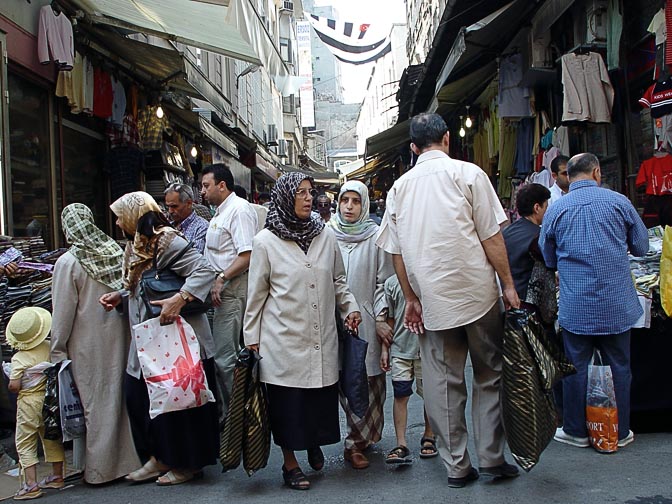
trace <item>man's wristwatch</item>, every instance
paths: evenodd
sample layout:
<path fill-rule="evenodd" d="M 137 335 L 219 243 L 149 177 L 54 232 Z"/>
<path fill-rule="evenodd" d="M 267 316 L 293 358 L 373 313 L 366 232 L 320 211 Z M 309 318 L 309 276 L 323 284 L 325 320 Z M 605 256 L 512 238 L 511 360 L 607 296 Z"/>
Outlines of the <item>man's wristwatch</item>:
<path fill-rule="evenodd" d="M 386 308 L 379 313 L 375 320 L 377 321 L 375 322 L 386 322 L 388 317 L 389 310 Z"/>
<path fill-rule="evenodd" d="M 179 294 L 182 299 L 187 303 L 190 301 L 190 295 L 184 291 L 179 291 Z"/>
<path fill-rule="evenodd" d="M 225 281 L 227 280 L 226 275 L 225 277 L 225 272 L 220 272 L 217 276 L 217 278 L 221 279 Z"/>

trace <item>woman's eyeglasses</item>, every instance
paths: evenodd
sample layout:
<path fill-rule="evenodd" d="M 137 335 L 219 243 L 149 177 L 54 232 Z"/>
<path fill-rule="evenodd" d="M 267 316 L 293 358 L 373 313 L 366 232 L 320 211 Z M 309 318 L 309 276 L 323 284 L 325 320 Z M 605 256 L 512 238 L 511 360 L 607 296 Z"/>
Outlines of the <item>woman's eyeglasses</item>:
<path fill-rule="evenodd" d="M 318 191 L 315 189 L 311 189 L 301 188 L 296 191 L 295 196 L 301 198 L 305 198 L 309 196 L 312 198 L 316 198 L 318 195 Z"/>

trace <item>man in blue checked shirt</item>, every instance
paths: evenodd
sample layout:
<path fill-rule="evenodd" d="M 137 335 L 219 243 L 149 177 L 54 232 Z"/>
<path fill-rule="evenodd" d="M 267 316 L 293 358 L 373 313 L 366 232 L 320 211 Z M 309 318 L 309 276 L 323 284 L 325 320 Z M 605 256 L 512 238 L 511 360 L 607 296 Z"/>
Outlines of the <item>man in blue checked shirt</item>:
<path fill-rule="evenodd" d="M 168 210 L 171 222 L 193 245 L 202 255 L 204 251 L 206 236 L 209 224 L 208 221 L 196 214 L 193 208 L 194 198 L 193 190 L 188 184 L 173 183 L 167 187 L 164 193 L 166 206 Z"/>
<path fill-rule="evenodd" d="M 588 152 L 571 157 L 567 165 L 570 183 L 569 193 L 549 208 L 544 218 L 539 242 L 547 267 L 558 269 L 560 281 L 559 323 L 562 328 L 566 354 L 577 368 L 577 374 L 563 379 L 564 414 L 563 426 L 556 431 L 555 440 L 576 447 L 589 447 L 585 415 L 587 379 L 587 368 L 595 348 L 600 349 L 604 362 L 612 367 L 618 411 L 619 431 L 619 447 L 625 446 L 635 439 L 629 428 L 631 372 L 630 367 L 630 329 L 642 313 L 629 267 L 628 252 L 636 256 L 645 256 L 649 246 L 647 230 L 634 207 L 624 195 L 599 187 L 601 175 L 598 158 Z"/>

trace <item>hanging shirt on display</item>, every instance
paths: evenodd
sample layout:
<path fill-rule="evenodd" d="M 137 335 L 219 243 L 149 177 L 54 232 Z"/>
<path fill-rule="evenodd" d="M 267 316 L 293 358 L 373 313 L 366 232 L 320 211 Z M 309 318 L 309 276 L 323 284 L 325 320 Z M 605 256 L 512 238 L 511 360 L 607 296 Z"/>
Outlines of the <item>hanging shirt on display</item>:
<path fill-rule="evenodd" d="M 559 149 L 560 154 L 566 156 L 570 156 L 569 139 L 569 132 L 567 126 L 562 126 L 555 128 L 553 134 L 553 145 Z"/>
<path fill-rule="evenodd" d="M 126 111 L 126 93 L 123 84 L 116 78 L 112 77 L 113 98 L 111 120 L 114 124 L 120 127 L 122 126 L 123 121 Z"/>
<path fill-rule="evenodd" d="M 655 34 L 655 42 L 656 46 L 663 44 L 666 40 L 667 35 L 667 31 L 665 17 L 665 13 L 664 9 L 660 9 L 652 19 L 647 29 L 648 32 Z"/>
<path fill-rule="evenodd" d="M 606 66 L 600 54 L 591 52 L 587 54 L 581 54 L 569 53 L 562 56 L 563 112 L 562 121 L 586 121 L 598 123 L 603 122 L 611 122 L 611 112 L 614 100 L 614 90 L 609 77 Z"/>
<path fill-rule="evenodd" d="M 501 60 L 499 70 L 499 81 L 498 114 L 500 118 L 513 117 L 528 117 L 532 115 L 530 103 L 530 93 L 529 88 L 520 86 L 523 75 L 522 54 L 515 54 Z"/>
<path fill-rule="evenodd" d="M 44 64 L 54 61 L 61 70 L 68 70 L 72 69 L 74 62 L 74 43 L 73 32 L 71 23 L 65 14 L 61 12 L 57 15 L 49 4 L 40 8 L 38 27 L 38 56 L 40 63 Z"/>
<path fill-rule="evenodd" d="M 111 78 L 109 74 L 100 68 L 94 68 L 94 89 L 93 114 L 98 117 L 105 119 L 109 118 L 112 114 L 112 107 L 114 96 Z"/>
<path fill-rule="evenodd" d="M 656 82 L 650 86 L 639 100 L 639 104 L 645 108 L 650 108 L 652 117 L 657 118 L 672 113 L 672 79 L 667 79 L 662 82 Z"/>
<path fill-rule="evenodd" d="M 654 119 L 654 131 L 656 138 L 656 149 L 661 150 L 672 149 L 672 114 L 668 114 Z"/>
<path fill-rule="evenodd" d="M 142 149 L 146 151 L 155 150 L 159 150 L 162 146 L 163 134 L 169 127 L 169 121 L 167 115 L 163 115 L 160 119 L 157 115 L 157 110 L 160 106 L 156 105 L 154 106 L 147 106 L 138 113 L 138 129 L 140 136 Z"/>
<path fill-rule="evenodd" d="M 641 165 L 636 180 L 636 186 L 646 185 L 646 194 L 651 195 L 667 195 L 672 194 L 672 156 L 667 154 L 661 157 L 653 157 L 644 161 Z"/>

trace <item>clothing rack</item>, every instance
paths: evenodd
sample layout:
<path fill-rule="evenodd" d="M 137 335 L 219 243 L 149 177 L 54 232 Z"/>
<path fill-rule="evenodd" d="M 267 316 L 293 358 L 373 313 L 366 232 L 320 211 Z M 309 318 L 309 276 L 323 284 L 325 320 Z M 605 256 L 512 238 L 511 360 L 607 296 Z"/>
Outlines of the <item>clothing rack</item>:
<path fill-rule="evenodd" d="M 604 52 L 607 48 L 606 43 L 597 43 L 593 42 L 588 44 L 580 44 L 575 46 L 564 54 L 574 53 L 578 51 L 580 52 L 584 51 L 589 52 Z M 563 56 L 556 59 L 556 63 L 560 62 Z"/>

